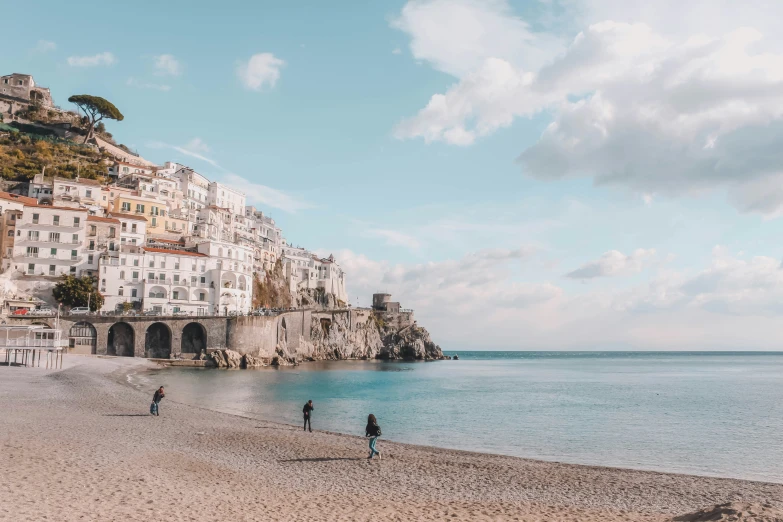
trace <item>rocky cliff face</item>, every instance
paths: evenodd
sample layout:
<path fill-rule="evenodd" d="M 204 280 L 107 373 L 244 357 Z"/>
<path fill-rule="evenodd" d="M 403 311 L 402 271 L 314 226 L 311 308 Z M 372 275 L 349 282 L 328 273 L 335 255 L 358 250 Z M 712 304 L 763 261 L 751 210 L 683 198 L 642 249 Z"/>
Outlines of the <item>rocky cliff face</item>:
<path fill-rule="evenodd" d="M 433 343 L 427 330 L 414 324 L 400 330 L 385 325 L 381 322 L 372 320 L 354 326 L 353 330 L 349 329 L 347 314 L 334 315 L 334 320 L 320 318 L 314 315 L 311 322 L 311 335 L 312 351 L 308 359 L 315 360 L 359 359 L 376 359 L 395 360 L 399 359 L 420 360 L 433 360 L 445 358 L 440 347 Z"/>

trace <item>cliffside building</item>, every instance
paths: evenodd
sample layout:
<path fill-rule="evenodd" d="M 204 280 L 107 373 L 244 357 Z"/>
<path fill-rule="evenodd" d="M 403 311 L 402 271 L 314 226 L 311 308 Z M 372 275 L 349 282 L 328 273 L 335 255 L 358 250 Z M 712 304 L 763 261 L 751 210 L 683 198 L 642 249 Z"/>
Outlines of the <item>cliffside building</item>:
<path fill-rule="evenodd" d="M 32 76 L 27 74 L 14 73 L 6 76 L 0 76 L 0 113 L 7 115 L 12 115 L 26 108 L 31 104 L 35 104 L 42 107 L 51 108 L 55 107 L 49 89 L 36 84 Z"/>
<path fill-rule="evenodd" d="M 400 302 L 391 302 L 391 294 L 385 293 L 374 293 L 373 296 L 373 309 L 380 311 L 396 313 L 400 313 Z"/>

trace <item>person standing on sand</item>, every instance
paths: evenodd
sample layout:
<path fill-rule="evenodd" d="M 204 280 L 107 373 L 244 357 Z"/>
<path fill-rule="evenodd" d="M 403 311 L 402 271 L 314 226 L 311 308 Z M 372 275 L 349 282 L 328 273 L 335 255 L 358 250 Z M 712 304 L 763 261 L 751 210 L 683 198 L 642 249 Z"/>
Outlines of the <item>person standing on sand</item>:
<path fill-rule="evenodd" d="M 310 432 L 312 432 L 311 423 L 311 413 L 314 409 L 313 402 L 314 401 L 310 400 L 303 406 L 304 424 L 304 431 L 307 431 L 308 427 Z"/>
<path fill-rule="evenodd" d="M 159 416 L 159 404 L 163 397 L 165 397 L 164 388 L 163 386 L 159 386 L 161 387 L 155 391 L 150 408 L 150 414 L 157 416 Z"/>
<path fill-rule="evenodd" d="M 373 414 L 369 414 L 366 429 L 366 437 L 369 437 L 369 442 L 370 454 L 368 459 L 372 459 L 375 453 L 379 456 L 379 459 L 381 459 L 381 454 L 376 448 L 376 443 L 377 439 L 381 436 L 381 430 L 377 422 L 376 418 Z"/>

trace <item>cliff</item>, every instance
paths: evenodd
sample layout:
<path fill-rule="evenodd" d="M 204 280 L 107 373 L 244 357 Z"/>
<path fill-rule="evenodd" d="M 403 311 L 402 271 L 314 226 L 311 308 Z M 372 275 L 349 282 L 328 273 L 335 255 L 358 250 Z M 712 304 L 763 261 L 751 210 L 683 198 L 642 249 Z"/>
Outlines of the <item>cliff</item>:
<path fill-rule="evenodd" d="M 254 277 L 253 308 L 288 308 L 292 306 L 293 299 L 284 275 L 282 262 L 278 259 L 272 270 L 266 272 L 261 279 L 257 275 Z"/>
<path fill-rule="evenodd" d="M 306 358 L 313 360 L 359 359 L 410 360 L 436 360 L 445 358 L 440 347 L 433 342 L 428 331 L 414 323 L 400 328 L 381 320 L 375 313 L 359 312 L 354 315 L 354 325 L 349 324 L 349 314 L 312 314 L 309 345 L 310 351 Z"/>

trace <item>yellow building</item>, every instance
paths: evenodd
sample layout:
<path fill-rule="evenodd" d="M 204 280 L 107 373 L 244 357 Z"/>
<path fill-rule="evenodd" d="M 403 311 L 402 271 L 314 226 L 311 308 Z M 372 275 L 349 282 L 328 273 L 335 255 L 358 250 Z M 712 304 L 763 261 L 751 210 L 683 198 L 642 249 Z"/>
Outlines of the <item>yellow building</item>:
<path fill-rule="evenodd" d="M 146 231 L 148 235 L 185 235 L 189 233 L 189 225 L 186 219 L 170 216 L 169 210 L 166 204 L 158 199 L 136 195 L 135 193 L 115 188 L 112 210 L 121 213 L 142 216 L 146 219 L 147 223 Z"/>

